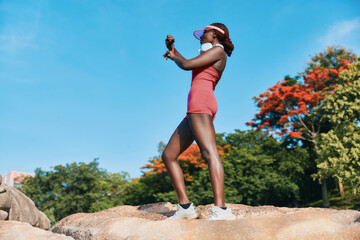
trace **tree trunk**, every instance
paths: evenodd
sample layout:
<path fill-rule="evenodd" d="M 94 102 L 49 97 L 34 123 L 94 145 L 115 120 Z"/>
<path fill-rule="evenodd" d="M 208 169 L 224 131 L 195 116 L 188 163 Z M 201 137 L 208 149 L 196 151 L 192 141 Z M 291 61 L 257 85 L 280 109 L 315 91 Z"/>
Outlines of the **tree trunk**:
<path fill-rule="evenodd" d="M 323 202 L 322 203 L 322 207 L 327 208 L 329 207 L 329 203 L 327 193 L 327 187 L 326 180 L 324 179 L 322 179 L 322 198 Z M 320 156 L 319 151 L 318 144 L 316 140 L 317 133 L 313 133 L 315 134 L 312 134 L 312 142 L 313 142 L 315 147 L 315 151 L 318 158 Z"/>
<path fill-rule="evenodd" d="M 339 181 L 339 186 L 340 196 L 343 198 L 345 198 L 345 195 L 343 186 L 342 182 Z"/>
<path fill-rule="evenodd" d="M 322 179 L 322 196 L 323 200 L 322 207 L 327 208 L 329 207 L 329 205 L 327 193 L 327 186 L 325 178 L 323 181 Z"/>

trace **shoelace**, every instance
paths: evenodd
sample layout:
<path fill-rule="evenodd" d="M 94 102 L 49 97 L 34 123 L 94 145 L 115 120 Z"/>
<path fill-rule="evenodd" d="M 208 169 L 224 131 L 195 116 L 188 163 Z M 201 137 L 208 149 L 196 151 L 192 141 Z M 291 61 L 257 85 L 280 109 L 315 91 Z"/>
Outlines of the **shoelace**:
<path fill-rule="evenodd" d="M 174 212 L 176 213 L 172 216 L 177 216 L 177 215 L 180 211 L 180 209 L 178 209 Z"/>
<path fill-rule="evenodd" d="M 208 209 L 207 212 L 211 212 L 211 214 L 209 218 L 210 219 L 217 218 L 218 217 L 218 213 L 214 210 L 212 209 Z"/>

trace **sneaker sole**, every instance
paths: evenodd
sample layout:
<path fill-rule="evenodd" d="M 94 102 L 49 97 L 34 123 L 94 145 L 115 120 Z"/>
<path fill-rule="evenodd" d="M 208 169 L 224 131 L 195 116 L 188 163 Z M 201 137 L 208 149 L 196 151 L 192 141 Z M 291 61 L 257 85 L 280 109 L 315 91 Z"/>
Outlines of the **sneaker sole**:
<path fill-rule="evenodd" d="M 184 219 L 193 220 L 191 219 L 196 219 L 199 215 L 199 213 L 192 213 L 194 214 L 184 217 Z"/>
<path fill-rule="evenodd" d="M 213 221 L 219 221 L 220 220 L 221 221 L 226 220 L 224 221 L 229 221 L 236 220 L 236 216 L 234 215 L 228 217 L 227 218 L 219 219 L 208 219 L 206 220 Z"/>
<path fill-rule="evenodd" d="M 234 215 L 230 216 L 227 218 L 223 220 L 236 220 L 236 216 Z"/>

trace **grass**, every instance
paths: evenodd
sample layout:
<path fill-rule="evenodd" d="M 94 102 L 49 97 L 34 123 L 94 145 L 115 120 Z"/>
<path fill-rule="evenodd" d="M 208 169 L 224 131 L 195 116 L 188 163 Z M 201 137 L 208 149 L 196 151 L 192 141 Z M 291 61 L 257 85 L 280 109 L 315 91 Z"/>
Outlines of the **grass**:
<path fill-rule="evenodd" d="M 341 197 L 338 188 L 332 189 L 328 192 L 329 208 L 331 208 L 339 210 L 343 210 L 350 209 L 360 211 L 360 195 L 354 195 L 351 188 L 344 186 L 344 189 L 345 197 Z M 322 207 L 322 199 L 306 204 L 305 203 L 304 207 Z"/>

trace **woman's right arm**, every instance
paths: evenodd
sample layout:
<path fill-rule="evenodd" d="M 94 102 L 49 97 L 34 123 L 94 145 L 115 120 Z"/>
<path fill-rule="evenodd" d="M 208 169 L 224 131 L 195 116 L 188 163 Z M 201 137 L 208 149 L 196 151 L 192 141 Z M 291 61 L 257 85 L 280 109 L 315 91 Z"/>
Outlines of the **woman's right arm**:
<path fill-rule="evenodd" d="M 174 51 L 175 55 L 179 57 L 180 58 L 184 59 L 184 57 L 177 51 L 175 47 L 174 46 Z"/>

